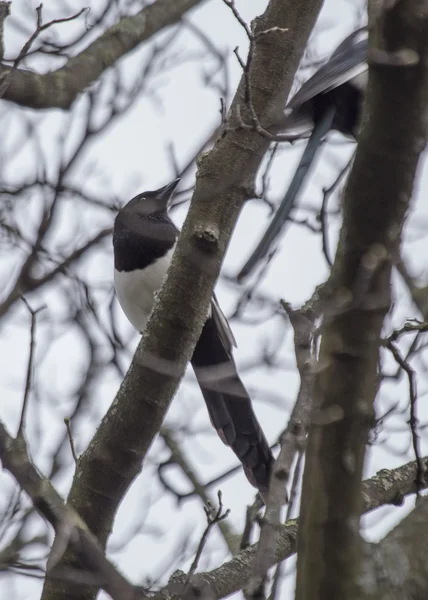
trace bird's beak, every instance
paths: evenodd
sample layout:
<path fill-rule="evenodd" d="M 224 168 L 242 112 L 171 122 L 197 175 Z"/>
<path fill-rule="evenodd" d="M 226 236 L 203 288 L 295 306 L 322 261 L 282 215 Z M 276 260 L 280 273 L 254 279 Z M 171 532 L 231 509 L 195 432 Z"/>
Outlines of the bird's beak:
<path fill-rule="evenodd" d="M 182 178 L 178 178 L 173 181 L 165 186 L 161 188 L 156 191 L 156 200 L 160 202 L 165 206 L 168 207 L 172 199 L 175 190 L 179 183 Z"/>

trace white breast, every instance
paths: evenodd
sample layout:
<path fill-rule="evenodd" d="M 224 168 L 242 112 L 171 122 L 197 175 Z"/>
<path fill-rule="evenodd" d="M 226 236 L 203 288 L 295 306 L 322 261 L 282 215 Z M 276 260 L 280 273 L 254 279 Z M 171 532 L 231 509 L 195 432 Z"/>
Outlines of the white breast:
<path fill-rule="evenodd" d="M 172 257 L 175 248 L 172 248 L 166 255 L 144 269 L 127 272 L 114 270 L 114 280 L 117 297 L 126 316 L 131 323 L 139 332 L 143 332 L 152 309 L 154 300 L 154 294 L 159 291 L 164 279 Z"/>

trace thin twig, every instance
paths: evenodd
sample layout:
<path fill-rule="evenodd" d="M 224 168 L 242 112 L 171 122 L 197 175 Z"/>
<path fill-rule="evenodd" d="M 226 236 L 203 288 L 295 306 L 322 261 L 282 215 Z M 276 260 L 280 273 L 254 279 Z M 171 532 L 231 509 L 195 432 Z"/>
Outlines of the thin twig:
<path fill-rule="evenodd" d="M 271 134 L 261 126 L 254 107 L 252 97 L 252 88 L 250 79 L 252 62 L 254 55 L 256 40 L 263 36 L 273 33 L 283 33 L 289 30 L 278 27 L 273 27 L 254 34 L 252 32 L 249 26 L 241 16 L 235 5 L 234 0 L 222 0 L 232 11 L 236 19 L 244 29 L 249 41 L 249 48 L 246 62 L 243 61 L 238 52 L 238 46 L 233 50 L 243 71 L 245 85 L 244 100 L 251 117 L 251 125 L 245 124 L 241 116 L 239 103 L 236 107 L 236 116 L 239 124 L 236 129 L 250 129 L 255 131 L 260 135 L 274 141 L 290 141 L 289 136 L 283 136 Z M 225 133 L 229 130 L 226 127 Z"/>
<path fill-rule="evenodd" d="M 221 123 L 223 126 L 226 122 L 226 107 L 224 99 L 221 96 L 220 98 L 220 112 L 219 110 L 221 117 Z"/>
<path fill-rule="evenodd" d="M 298 454 L 296 464 L 294 470 L 293 477 L 285 519 L 285 522 L 291 521 L 292 513 L 295 503 L 297 497 L 298 487 L 301 478 L 301 474 L 303 463 L 304 452 L 300 451 Z M 281 585 L 283 581 L 283 570 L 284 572 L 283 562 L 278 562 L 275 569 L 272 579 L 271 591 L 268 600 L 278 600 L 281 596 Z"/>
<path fill-rule="evenodd" d="M 395 360 L 407 375 L 409 384 L 409 394 L 410 416 L 409 423 L 411 431 L 412 441 L 413 448 L 417 465 L 417 476 L 416 478 L 417 492 L 418 496 L 424 487 L 425 466 L 421 457 L 419 447 L 419 436 L 417 431 L 419 422 L 417 416 L 417 397 L 415 376 L 415 372 L 407 360 L 402 357 L 400 352 L 395 343 L 389 339 L 383 342 L 385 347 L 391 352 Z"/>
<path fill-rule="evenodd" d="M 27 368 L 26 381 L 19 425 L 17 436 L 22 437 L 25 424 L 25 420 L 28 404 L 29 395 L 31 387 L 35 345 L 35 340 L 36 318 L 38 313 L 46 307 L 44 305 L 35 310 L 33 310 L 23 295 L 22 300 L 26 306 L 31 316 L 30 339 L 30 347 Z"/>
<path fill-rule="evenodd" d="M 66 424 L 68 438 L 69 440 L 71 452 L 74 460 L 77 465 L 78 460 L 78 457 L 75 450 L 74 442 L 71 429 L 70 419 L 66 417 L 64 420 L 65 426 Z"/>
<path fill-rule="evenodd" d="M 208 492 L 208 487 L 220 483 L 222 476 L 207 484 L 203 484 L 189 461 L 186 457 L 181 448 L 172 431 L 163 425 L 160 431 L 160 435 L 171 453 L 169 459 L 158 466 L 158 475 L 163 487 L 176 496 L 178 503 L 191 497 L 198 496 L 202 501 L 204 505 L 208 505 L 212 502 Z M 163 469 L 170 465 L 176 465 L 186 477 L 193 487 L 192 491 L 184 494 L 177 491 L 170 485 L 163 475 Z M 236 537 L 232 525 L 220 519 L 217 523 L 224 540 L 232 554 L 236 551 Z"/>
<path fill-rule="evenodd" d="M 223 0 L 223 1 L 232 11 L 236 19 L 241 25 L 245 31 L 250 42 L 250 43 L 253 41 L 254 37 L 250 29 L 247 24 L 241 16 L 235 5 L 235 4 L 234 0 Z"/>
<path fill-rule="evenodd" d="M 41 4 L 35 9 L 37 14 L 36 29 L 24 45 L 21 50 L 19 54 L 13 63 L 13 69 L 17 68 L 19 64 L 27 54 L 31 47 L 34 42 L 40 34 L 42 32 L 53 26 L 53 25 L 71 21 L 76 19 L 89 9 L 87 8 L 83 8 L 77 13 L 69 17 L 59 19 L 55 19 L 47 23 L 42 24 L 42 14 L 43 4 Z"/>
<path fill-rule="evenodd" d="M 428 322 L 422 322 L 417 319 L 412 319 L 407 321 L 402 328 L 393 331 L 391 335 L 387 339 L 391 342 L 395 342 L 402 335 L 407 333 L 414 332 L 423 333 L 428 332 Z"/>
<path fill-rule="evenodd" d="M 218 503 L 219 501 L 218 509 L 214 512 L 211 504 L 204 507 L 207 519 L 207 525 L 199 543 L 195 557 L 189 570 L 183 590 L 183 594 L 185 593 L 196 570 L 205 545 L 212 527 L 219 522 L 227 518 L 230 513 L 230 508 L 223 512 L 222 492 L 218 490 Z"/>
<path fill-rule="evenodd" d="M 330 255 L 328 237 L 327 210 L 327 205 L 329 200 L 341 182 L 344 176 L 350 167 L 355 156 L 355 150 L 351 158 L 345 166 L 339 173 L 332 185 L 323 189 L 323 198 L 321 207 L 318 218 L 321 224 L 322 240 L 322 249 L 327 262 L 330 267 L 332 266 L 332 260 Z"/>
<path fill-rule="evenodd" d="M 240 545 L 240 549 L 243 550 L 251 544 L 251 536 L 253 529 L 254 525 L 259 518 L 260 512 L 264 505 L 264 503 L 260 496 L 257 493 L 255 500 L 251 506 L 247 506 L 245 526 L 243 531 Z"/>

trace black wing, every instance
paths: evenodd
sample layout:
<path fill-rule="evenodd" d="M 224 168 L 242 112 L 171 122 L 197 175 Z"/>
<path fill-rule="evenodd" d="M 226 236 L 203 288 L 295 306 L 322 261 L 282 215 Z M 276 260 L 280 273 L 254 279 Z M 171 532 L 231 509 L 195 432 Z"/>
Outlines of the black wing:
<path fill-rule="evenodd" d="M 350 35 L 339 45 L 327 63 L 320 67 L 301 87 L 288 103 L 284 111 L 286 116 L 283 129 L 284 134 L 290 133 L 292 138 L 308 136 L 313 126 L 313 121 L 310 107 L 305 105 L 319 94 L 324 94 L 357 77 L 367 70 L 368 41 L 366 28 L 361 28 Z"/>
<path fill-rule="evenodd" d="M 257 264 L 268 254 L 275 239 L 279 235 L 287 220 L 314 159 L 321 142 L 330 129 L 336 129 L 347 135 L 355 136 L 355 130 L 358 125 L 364 81 L 359 78 L 367 69 L 367 60 L 368 44 L 366 28 L 361 28 L 350 35 L 340 44 L 328 62 L 324 65 L 305 83 L 288 104 L 285 110 L 286 116 L 281 130 L 290 140 L 303 137 L 310 138 L 294 176 L 277 212 L 255 250 L 237 275 L 238 282 L 248 276 Z"/>

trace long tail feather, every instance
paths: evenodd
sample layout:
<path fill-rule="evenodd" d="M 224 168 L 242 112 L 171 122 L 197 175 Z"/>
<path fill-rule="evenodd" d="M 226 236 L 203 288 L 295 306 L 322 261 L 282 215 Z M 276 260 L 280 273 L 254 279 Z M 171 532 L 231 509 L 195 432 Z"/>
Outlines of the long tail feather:
<path fill-rule="evenodd" d="M 274 459 L 267 441 L 255 414 L 253 410 L 251 400 L 239 376 L 230 349 L 225 347 L 224 342 L 214 319 L 209 318 L 205 324 L 193 355 L 191 362 L 207 406 L 211 421 L 223 442 L 231 448 L 242 463 L 247 477 L 251 484 L 259 489 L 262 495 L 268 491 L 270 474 Z"/>
<path fill-rule="evenodd" d="M 236 280 L 241 281 L 251 273 L 256 266 L 268 253 L 274 241 L 283 228 L 294 205 L 296 198 L 314 160 L 317 151 L 323 138 L 328 132 L 332 125 L 335 113 L 334 107 L 330 107 L 326 112 L 324 116 L 316 125 L 312 133 L 301 159 L 290 185 L 283 199 L 279 208 L 258 245 L 238 274 Z"/>

